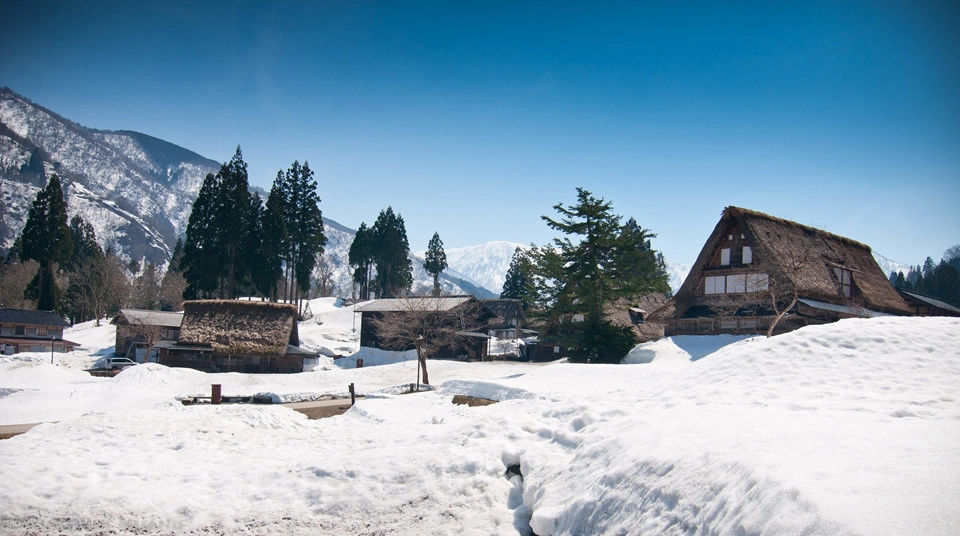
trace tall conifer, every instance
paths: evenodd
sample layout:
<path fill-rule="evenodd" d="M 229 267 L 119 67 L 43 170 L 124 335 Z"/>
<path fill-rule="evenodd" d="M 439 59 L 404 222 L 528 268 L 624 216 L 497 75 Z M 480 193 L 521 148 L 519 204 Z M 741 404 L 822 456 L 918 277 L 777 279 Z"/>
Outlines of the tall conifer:
<path fill-rule="evenodd" d="M 424 266 L 427 272 L 431 274 L 433 278 L 433 296 L 440 296 L 439 274 L 448 267 L 447 260 L 439 234 L 436 231 L 429 242 Z"/>
<path fill-rule="evenodd" d="M 39 191 L 29 213 L 22 235 L 20 258 L 36 260 L 40 265 L 37 281 L 38 310 L 52 310 L 60 313 L 59 290 L 55 283 L 56 264 L 66 262 L 70 259 L 74 247 L 71 237 L 66 214 L 67 204 L 64 198 L 60 180 L 57 175 L 53 174 L 44 189 Z"/>

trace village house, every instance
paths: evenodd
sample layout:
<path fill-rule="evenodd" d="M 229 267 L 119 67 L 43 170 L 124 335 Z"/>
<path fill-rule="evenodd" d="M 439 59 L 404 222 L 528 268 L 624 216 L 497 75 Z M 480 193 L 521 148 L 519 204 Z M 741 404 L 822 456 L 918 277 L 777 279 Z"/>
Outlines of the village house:
<path fill-rule="evenodd" d="M 411 337 L 396 348 L 384 339 L 382 325 L 385 321 L 398 325 L 418 325 L 431 324 L 436 326 L 436 330 L 454 334 L 453 342 L 435 350 L 431 357 L 481 360 L 487 358 L 490 336 L 479 330 L 496 315 L 484 306 L 474 296 L 443 296 L 431 297 L 387 298 L 373 300 L 356 306 L 355 311 L 361 313 L 360 345 L 364 347 L 392 350 L 410 350 L 416 347 Z"/>
<path fill-rule="evenodd" d="M 902 289 L 898 289 L 899 293 L 911 309 L 914 315 L 919 316 L 941 316 L 960 317 L 960 308 L 955 307 L 941 300 L 919 293 Z"/>
<path fill-rule="evenodd" d="M 111 324 L 116 325 L 115 355 L 127 357 L 135 361 L 142 362 L 146 359 L 146 352 L 156 343 L 162 341 L 174 341 L 178 339 L 183 318 L 183 312 L 171 312 L 135 309 L 121 309 L 117 315 L 112 319 Z"/>
<path fill-rule="evenodd" d="M 681 287 L 671 301 L 652 316 L 665 323 L 665 335 L 735 333 L 764 333 L 776 322 L 774 331 L 778 333 L 792 330 L 805 325 L 832 322 L 841 318 L 912 314 L 910 308 L 893 287 L 873 257 L 869 246 L 841 236 L 758 212 L 732 206 L 726 208 Z M 795 303 L 777 323 L 777 315 L 795 299 Z"/>
<path fill-rule="evenodd" d="M 159 350 L 158 363 L 172 367 L 184 367 L 213 372 L 275 373 L 302 373 L 305 360 L 316 360 L 317 353 L 300 348 L 297 323 L 299 313 L 294 305 L 266 302 L 227 300 L 197 300 L 184 302 L 183 320 L 177 341 L 161 341 L 154 346 Z"/>
<path fill-rule="evenodd" d="M 10 309 L 2 308 L 0 312 L 0 345 L 3 355 L 11 355 L 22 352 L 69 352 L 80 344 L 63 339 L 64 328 L 70 326 L 66 321 L 51 311 L 45 311 Z"/>

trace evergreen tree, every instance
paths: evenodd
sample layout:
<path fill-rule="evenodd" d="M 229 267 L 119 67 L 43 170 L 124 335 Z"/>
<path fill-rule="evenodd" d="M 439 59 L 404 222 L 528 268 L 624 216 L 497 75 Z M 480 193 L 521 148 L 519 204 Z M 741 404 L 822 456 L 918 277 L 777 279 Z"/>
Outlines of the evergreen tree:
<path fill-rule="evenodd" d="M 74 247 L 70 259 L 61 265 L 61 270 L 67 272 L 69 281 L 66 292 L 66 298 L 63 311 L 73 324 L 95 318 L 99 322 L 101 314 L 105 312 L 102 307 L 97 306 L 94 294 L 100 281 L 95 279 L 100 273 L 99 269 L 104 261 L 104 253 L 97 241 L 94 229 L 90 223 L 83 220 L 81 216 L 75 215 L 70 221 L 70 234 Z"/>
<path fill-rule="evenodd" d="M 505 280 L 500 297 L 504 299 L 518 299 L 525 310 L 529 310 L 535 298 L 530 287 L 533 283 L 532 276 L 533 266 L 529 257 L 522 248 L 518 247 L 515 251 L 506 275 Z"/>
<path fill-rule="evenodd" d="M 404 222 L 402 216 L 394 213 L 391 206 L 381 211 L 371 230 L 373 246 L 372 248 L 377 275 L 374 282 L 377 290 L 377 297 L 400 297 L 404 291 L 409 291 L 413 281 L 412 274 L 412 264 L 409 258 L 409 245 Z"/>
<path fill-rule="evenodd" d="M 271 301 L 275 301 L 277 285 L 282 277 L 282 266 L 284 254 L 288 245 L 283 212 L 282 173 L 274 183 L 268 196 L 266 205 L 261 207 L 257 197 L 258 207 L 254 210 L 258 211 L 257 223 L 257 252 L 252 271 L 252 279 L 255 286 L 262 295 L 269 297 Z"/>
<path fill-rule="evenodd" d="M 374 263 L 373 238 L 371 230 L 367 228 L 366 224 L 362 222 L 356 233 L 349 250 L 348 259 L 349 264 L 354 267 L 353 280 L 358 286 L 359 299 L 366 300 L 370 298 L 370 290 L 369 283 L 371 282 Z"/>
<path fill-rule="evenodd" d="M 440 296 L 439 274 L 448 267 L 448 265 L 443 245 L 438 233 L 436 231 L 429 242 L 424 266 L 427 272 L 431 274 L 433 278 L 433 296 Z"/>
<path fill-rule="evenodd" d="M 145 262 L 140 274 L 134 281 L 132 290 L 131 305 L 136 308 L 143 309 L 157 310 L 161 309 L 161 278 L 156 265 L 151 262 Z"/>
<path fill-rule="evenodd" d="M 243 159 L 239 145 L 232 159 L 221 166 L 216 178 L 216 187 L 214 217 L 214 226 L 225 270 L 221 273 L 222 283 L 226 288 L 221 291 L 221 296 L 231 299 L 237 297 L 237 284 L 249 274 L 253 250 L 250 246 L 256 224 L 254 210 L 250 199 L 247 166 Z"/>
<path fill-rule="evenodd" d="M 188 300 L 211 296 L 217 289 L 219 275 L 223 266 L 219 236 L 216 228 L 217 220 L 217 177 L 213 174 L 208 174 L 202 185 L 189 217 L 183 249 L 183 255 L 179 267 L 187 284 L 183 297 Z"/>
<path fill-rule="evenodd" d="M 548 330 L 566 332 L 566 343 L 574 349 L 574 359 L 608 362 L 617 362 L 625 355 L 633 338 L 623 329 L 609 324 L 604 314 L 607 305 L 621 298 L 635 297 L 648 292 L 669 292 L 668 278 L 662 256 L 651 248 L 650 239 L 656 235 L 640 227 L 632 218 L 622 225 L 620 216 L 613 213 L 612 204 L 582 188 L 577 188 L 577 204 L 568 207 L 561 204 L 553 206 L 561 218 L 542 217 L 549 227 L 566 235 L 555 239 L 552 247 L 533 248 L 532 253 L 538 264 L 534 284 L 541 305 L 545 311 Z M 574 315 L 582 315 L 584 321 L 573 323 L 568 321 Z M 567 323 L 562 330 L 558 324 Z"/>
<path fill-rule="evenodd" d="M 669 277 L 662 254 L 652 249 L 651 241 L 656 235 L 638 225 L 635 219 L 631 217 L 622 227 L 615 245 L 611 270 L 615 284 L 617 295 L 623 297 L 634 297 L 653 292 L 669 294 L 671 290 L 669 284 Z"/>
<path fill-rule="evenodd" d="M 27 221 L 22 232 L 20 258 L 37 261 L 40 267 L 36 280 L 38 310 L 50 310 L 60 312 L 60 292 L 55 280 L 56 264 L 68 261 L 73 253 L 73 243 L 71 238 L 66 215 L 67 204 L 64 198 L 59 177 L 54 173 L 45 188 L 39 191 L 29 213 Z"/>
<path fill-rule="evenodd" d="M 320 199 L 317 193 L 317 184 L 307 162 L 301 165 L 296 160 L 284 175 L 283 186 L 286 203 L 284 214 L 289 248 L 286 255 L 288 284 L 287 288 L 287 300 L 298 302 L 302 295 L 309 291 L 311 274 L 319 257 L 323 252 L 327 240 L 324 232 L 322 213 L 319 207 Z"/>
<path fill-rule="evenodd" d="M 620 216 L 613 214 L 611 203 L 600 198 L 595 198 L 588 190 L 577 188 L 577 204 L 570 207 L 558 204 L 553 207 L 563 217 L 558 220 L 542 215 L 548 226 L 568 236 L 553 240 L 565 262 L 564 284 L 573 287 L 577 302 L 588 319 L 595 320 L 602 318 L 604 304 L 615 299 L 616 283 L 614 279 L 614 256 L 620 229 Z M 577 242 L 572 241 L 569 236 L 578 236 Z"/>

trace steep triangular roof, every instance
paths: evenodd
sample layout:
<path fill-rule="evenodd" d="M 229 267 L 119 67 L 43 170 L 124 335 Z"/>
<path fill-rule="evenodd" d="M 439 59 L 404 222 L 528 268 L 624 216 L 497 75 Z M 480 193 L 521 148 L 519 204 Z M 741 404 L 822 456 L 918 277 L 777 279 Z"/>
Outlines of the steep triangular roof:
<path fill-rule="evenodd" d="M 252 355 L 284 355 L 288 345 L 299 345 L 297 325 L 297 309 L 294 305 L 265 302 L 228 300 L 198 300 L 184 302 L 184 316 L 178 344 L 209 345 L 215 352 Z"/>
<path fill-rule="evenodd" d="M 708 266 L 729 229 L 734 225 L 745 237 L 753 252 L 754 259 L 772 279 L 796 281 L 798 294 L 802 297 L 832 303 L 843 302 L 833 268 L 842 268 L 853 273 L 853 283 L 857 290 L 857 297 L 863 307 L 873 310 L 898 314 L 909 314 L 909 307 L 897 293 L 873 257 L 868 245 L 818 229 L 751 210 L 730 206 L 725 209 L 720 220 L 706 242 L 689 274 L 676 295 L 674 318 L 679 318 L 687 311 L 702 279 L 701 274 Z M 811 260 L 805 264 L 798 277 L 792 275 L 788 263 L 799 252 L 808 253 Z"/>

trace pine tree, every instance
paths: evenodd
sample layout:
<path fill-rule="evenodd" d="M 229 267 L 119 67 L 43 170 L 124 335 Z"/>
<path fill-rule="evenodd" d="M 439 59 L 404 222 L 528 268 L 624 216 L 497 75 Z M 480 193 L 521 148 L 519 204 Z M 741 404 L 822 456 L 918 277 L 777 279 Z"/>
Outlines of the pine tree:
<path fill-rule="evenodd" d="M 291 301 L 299 301 L 302 295 L 309 291 L 311 274 L 319 257 L 323 252 L 327 240 L 324 232 L 322 213 L 319 207 L 320 199 L 317 193 L 317 184 L 307 162 L 302 165 L 296 160 L 284 176 L 283 185 L 286 200 L 284 214 L 289 248 L 286 255 L 287 273 L 286 298 Z"/>
<path fill-rule="evenodd" d="M 268 196 L 265 206 L 256 209 L 259 215 L 257 219 L 257 252 L 252 270 L 252 279 L 255 286 L 262 295 L 269 297 L 271 301 L 275 301 L 277 286 L 282 276 L 282 268 L 284 253 L 288 247 L 285 223 L 283 214 L 284 204 L 282 189 L 282 181 L 283 177 L 281 172 L 275 181 Z"/>
<path fill-rule="evenodd" d="M 433 278 L 433 296 L 440 296 L 439 274 L 448 267 L 448 265 L 443 245 L 438 233 L 436 231 L 429 242 L 424 266 L 427 272 L 431 274 Z"/>
<path fill-rule="evenodd" d="M 509 267 L 505 277 L 505 281 L 500 296 L 503 299 L 517 299 L 521 301 L 522 307 L 526 310 L 530 308 L 534 300 L 530 287 L 533 283 L 532 276 L 533 267 L 529 257 L 522 248 L 518 247 L 515 251 Z"/>
<path fill-rule="evenodd" d="M 562 216 L 558 219 L 541 216 L 550 228 L 561 232 L 566 236 L 554 239 L 553 247 L 532 248 L 531 254 L 536 262 L 533 289 L 545 314 L 548 330 L 559 330 L 559 324 L 571 315 L 583 315 L 583 322 L 574 328 L 566 327 L 568 345 L 575 349 L 574 359 L 615 362 L 623 358 L 633 339 L 629 330 L 611 325 L 604 316 L 605 307 L 621 298 L 635 297 L 650 292 L 670 292 L 663 257 L 651 248 L 650 239 L 656 235 L 640 227 L 633 218 L 621 226 L 621 217 L 613 212 L 611 203 L 595 196 L 583 188 L 577 188 L 577 204 L 568 207 L 558 203 L 553 208 Z"/>
<path fill-rule="evenodd" d="M 653 292 L 669 294 L 671 290 L 669 284 L 669 277 L 662 254 L 653 250 L 650 242 L 656 235 L 638 225 L 635 219 L 631 217 L 623 226 L 616 242 L 611 269 L 615 282 L 616 290 L 615 294 L 619 297 L 634 297 Z"/>
<path fill-rule="evenodd" d="M 566 237 L 554 239 L 554 244 L 560 252 L 566 264 L 564 282 L 575 287 L 576 298 L 584 314 L 590 319 L 602 319 L 603 305 L 614 298 L 613 261 L 620 228 L 620 217 L 612 213 L 612 204 L 600 198 L 595 198 L 588 190 L 577 188 L 577 204 L 570 207 L 558 204 L 553 207 L 562 217 L 559 221 L 542 215 L 549 228 L 562 232 Z M 575 244 L 568 236 L 574 236 L 579 238 Z"/>
<path fill-rule="evenodd" d="M 95 318 L 99 324 L 100 316 L 104 311 L 95 303 L 94 294 L 100 281 L 96 280 L 100 267 L 104 260 L 104 253 L 97 241 L 94 228 L 89 222 L 85 222 L 80 215 L 74 215 L 70 221 L 70 234 L 74 247 L 70 259 L 61 265 L 61 270 L 67 272 L 69 281 L 66 292 L 66 297 L 63 311 L 73 324 Z"/>
<path fill-rule="evenodd" d="M 59 176 L 53 174 L 45 188 L 38 193 L 29 213 L 27 221 L 22 232 L 20 258 L 39 262 L 40 267 L 36 280 L 37 296 L 38 300 L 37 305 L 38 310 L 51 310 L 60 313 L 60 292 L 55 282 L 56 264 L 68 261 L 73 253 L 73 243 L 71 238 L 66 215 L 67 204 L 64 198 Z"/>
<path fill-rule="evenodd" d="M 221 292 L 221 297 L 236 298 L 238 281 L 243 280 L 249 273 L 253 252 L 250 246 L 256 223 L 249 192 L 247 165 L 243 159 L 239 145 L 232 159 L 221 166 L 216 178 L 215 208 L 213 213 L 215 229 L 225 271 L 221 273 L 221 284 L 226 286 Z"/>
<path fill-rule="evenodd" d="M 374 263 L 373 238 L 371 231 L 367 228 L 366 224 L 362 222 L 356 233 L 349 250 L 348 259 L 349 264 L 354 267 L 353 280 L 358 286 L 359 299 L 368 300 L 370 296 L 370 285 Z"/>
<path fill-rule="evenodd" d="M 183 249 L 183 256 L 179 267 L 183 274 L 187 284 L 183 297 L 188 300 L 211 296 L 216 289 L 223 264 L 219 240 L 220 236 L 216 229 L 217 195 L 217 177 L 213 174 L 208 174 L 202 185 L 189 217 Z"/>
<path fill-rule="evenodd" d="M 400 297 L 404 291 L 409 291 L 413 281 L 412 274 L 412 264 L 409 258 L 409 244 L 402 215 L 394 214 L 391 206 L 381 211 L 371 230 L 373 245 L 372 249 L 377 273 L 375 280 L 378 298 L 383 297 Z"/>

